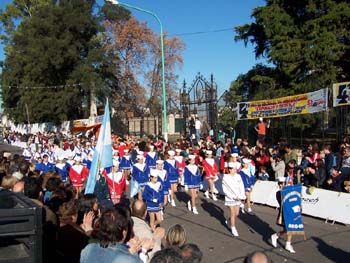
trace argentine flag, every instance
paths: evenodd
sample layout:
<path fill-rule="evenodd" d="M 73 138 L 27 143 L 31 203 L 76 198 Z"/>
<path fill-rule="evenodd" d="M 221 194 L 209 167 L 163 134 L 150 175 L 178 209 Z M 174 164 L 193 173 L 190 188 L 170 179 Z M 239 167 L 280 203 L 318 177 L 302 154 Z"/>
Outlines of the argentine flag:
<path fill-rule="evenodd" d="M 85 194 L 89 194 L 94 193 L 94 190 L 97 178 L 96 178 L 100 170 L 105 168 L 112 167 L 112 151 L 111 128 L 110 124 L 109 103 L 107 98 L 102 124 L 98 138 L 97 144 L 94 152 L 93 159 L 86 186 L 85 190 Z"/>

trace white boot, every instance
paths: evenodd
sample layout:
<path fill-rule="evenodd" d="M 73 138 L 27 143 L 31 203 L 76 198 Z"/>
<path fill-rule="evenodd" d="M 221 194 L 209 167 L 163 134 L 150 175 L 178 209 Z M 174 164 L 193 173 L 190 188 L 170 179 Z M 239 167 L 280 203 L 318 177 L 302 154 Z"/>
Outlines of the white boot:
<path fill-rule="evenodd" d="M 277 246 L 277 242 L 278 238 L 279 238 L 277 234 L 276 233 L 272 235 L 271 236 L 271 241 L 272 245 L 276 248 Z"/>
<path fill-rule="evenodd" d="M 173 207 L 177 207 L 176 206 L 174 199 L 171 200 L 171 204 Z"/>
<path fill-rule="evenodd" d="M 197 207 L 193 207 L 192 211 L 194 212 L 192 213 L 198 215 L 199 214 L 196 208 Z"/>
<path fill-rule="evenodd" d="M 215 194 L 213 193 L 212 192 L 212 197 L 213 201 L 217 201 L 217 198 Z"/>
<path fill-rule="evenodd" d="M 245 214 L 244 205 L 242 202 L 240 205 L 240 210 L 242 214 Z"/>
<path fill-rule="evenodd" d="M 187 207 L 190 212 L 191 210 L 191 201 L 188 201 L 187 203 Z"/>
<path fill-rule="evenodd" d="M 207 199 L 209 199 L 209 192 L 207 190 L 204 194 Z"/>
<path fill-rule="evenodd" d="M 294 250 L 292 245 L 290 244 L 292 243 L 287 241 L 285 247 L 285 249 L 291 253 L 296 253 L 295 250 Z"/>
<path fill-rule="evenodd" d="M 239 235 L 237 230 L 236 227 L 231 227 L 231 231 L 233 235 L 233 236 L 238 237 Z"/>

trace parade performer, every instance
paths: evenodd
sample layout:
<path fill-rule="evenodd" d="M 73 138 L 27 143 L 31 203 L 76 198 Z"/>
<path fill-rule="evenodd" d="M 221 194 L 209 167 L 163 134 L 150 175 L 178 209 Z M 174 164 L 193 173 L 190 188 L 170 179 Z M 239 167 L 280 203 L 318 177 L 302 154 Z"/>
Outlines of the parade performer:
<path fill-rule="evenodd" d="M 142 194 L 142 198 L 146 201 L 147 206 L 147 210 L 150 218 L 150 226 L 153 231 L 155 230 L 157 225 L 161 223 L 161 206 L 163 205 L 164 199 L 163 201 L 164 195 L 161 182 L 158 181 L 158 173 L 155 169 L 151 169 L 150 172 L 150 176 L 149 180 L 150 180 L 145 186 Z"/>
<path fill-rule="evenodd" d="M 213 200 L 217 202 L 217 198 L 215 193 L 216 191 L 214 183 L 218 178 L 218 168 L 214 158 L 212 158 L 212 152 L 211 150 L 207 150 L 206 153 L 206 158 L 202 161 L 203 169 L 204 167 L 205 176 L 209 183 L 209 188 L 205 193 L 206 198 L 209 198 L 209 193 L 210 191 Z"/>
<path fill-rule="evenodd" d="M 193 212 L 194 214 L 198 214 L 198 212 L 196 206 L 196 200 L 200 186 L 201 180 L 201 175 L 200 171 L 198 167 L 195 163 L 196 156 L 194 155 L 188 155 L 189 163 L 185 168 L 184 171 L 184 180 L 185 188 L 190 190 L 191 199 L 187 202 L 187 204 L 188 210 Z"/>
<path fill-rule="evenodd" d="M 271 235 L 271 242 L 274 247 L 277 247 L 277 241 L 281 235 L 287 235 L 287 240 L 285 245 L 285 249 L 291 253 L 296 253 L 292 245 L 292 234 L 302 234 L 305 238 L 304 228 L 301 217 L 301 184 L 294 186 L 293 185 L 287 186 L 286 184 L 286 180 L 279 176 L 278 179 L 279 191 L 276 192 L 276 199 L 279 205 L 279 209 L 276 224 L 282 227 L 284 229 L 278 232 Z"/>
<path fill-rule="evenodd" d="M 113 204 L 115 204 L 119 203 L 122 198 L 122 197 L 126 190 L 126 179 L 122 171 L 119 170 L 119 163 L 117 160 L 113 160 L 113 165 L 109 173 L 107 171 L 105 175 L 110 195 Z"/>
<path fill-rule="evenodd" d="M 249 165 L 250 165 L 251 160 L 250 160 L 247 158 L 243 158 L 242 162 L 243 164 L 243 166 L 240 172 L 239 173 L 241 176 L 242 180 L 244 184 L 246 197 L 247 210 L 248 214 L 252 215 L 254 214 L 251 208 L 251 200 L 250 202 L 251 197 L 250 197 L 253 186 L 255 182 L 255 177 L 253 173 L 252 174 L 252 170 Z M 244 204 L 242 204 L 241 207 L 241 212 L 244 213 L 245 213 L 244 208 Z"/>
<path fill-rule="evenodd" d="M 179 177 L 179 173 L 176 161 L 174 158 L 175 153 L 173 150 L 169 150 L 168 152 L 168 156 L 169 156 L 167 160 L 165 160 L 164 167 L 165 170 L 167 171 L 169 180 L 171 187 L 169 194 L 170 194 L 170 201 L 172 206 L 174 207 L 176 206 L 175 199 L 175 194 L 177 191 L 177 186 Z"/>
<path fill-rule="evenodd" d="M 184 169 L 186 165 L 186 163 L 185 158 L 181 155 L 182 151 L 181 149 L 175 149 L 176 156 L 175 154 L 174 158 L 176 161 L 179 173 L 179 184 L 182 186 L 184 186 L 184 179 L 183 175 L 184 173 Z"/>
<path fill-rule="evenodd" d="M 168 201 L 168 196 L 170 187 L 170 183 L 168 177 L 167 171 L 164 168 L 164 161 L 162 160 L 157 160 L 156 163 L 156 169 L 158 173 L 158 182 L 159 180 L 162 184 L 163 191 L 164 195 L 164 202 L 162 207 L 164 207 L 167 205 Z"/>
<path fill-rule="evenodd" d="M 49 162 L 48 159 L 48 155 L 46 154 L 45 153 L 42 157 L 42 162 L 36 164 L 36 170 L 37 170 L 41 173 L 39 174 L 44 174 L 50 171 L 55 171 L 55 169 L 54 165 Z"/>
<path fill-rule="evenodd" d="M 137 162 L 133 165 L 132 172 L 132 176 L 133 180 L 135 180 L 140 188 L 138 194 L 138 199 L 141 200 L 142 200 L 142 193 L 144 186 L 148 183 L 149 179 L 149 169 L 144 161 L 144 157 L 142 154 L 138 154 L 136 158 Z"/>
<path fill-rule="evenodd" d="M 237 172 L 237 165 L 233 162 L 229 162 L 228 167 L 229 173 L 225 174 L 222 181 L 222 185 L 225 196 L 225 206 L 228 206 L 230 210 L 230 218 L 226 221 L 228 225 L 231 229 L 232 234 L 236 237 L 239 236 L 238 232 L 236 228 L 236 219 L 239 214 L 239 210 L 241 203 L 241 201 L 246 199 L 245 191 L 243 182 L 241 176 Z"/>
<path fill-rule="evenodd" d="M 81 158 L 78 156 L 74 157 L 75 163 L 69 170 L 69 177 L 73 185 L 77 190 L 79 194 L 82 190 L 83 185 L 88 176 L 89 171 L 88 170 L 81 162 Z"/>
<path fill-rule="evenodd" d="M 92 165 L 93 156 L 93 152 L 90 147 L 91 146 L 90 142 L 86 142 L 84 148 L 82 152 L 82 162 L 90 171 L 91 163 Z"/>
<path fill-rule="evenodd" d="M 58 161 L 55 166 L 55 170 L 61 177 L 63 183 L 68 183 L 69 175 L 69 171 L 68 173 L 69 167 L 69 166 L 64 160 L 63 156 L 58 156 Z"/>
<path fill-rule="evenodd" d="M 150 145 L 149 148 L 149 150 L 146 155 L 145 160 L 146 163 L 149 168 L 155 168 L 156 166 L 156 162 L 158 159 L 158 154 L 155 150 L 154 152 L 154 145 Z"/>

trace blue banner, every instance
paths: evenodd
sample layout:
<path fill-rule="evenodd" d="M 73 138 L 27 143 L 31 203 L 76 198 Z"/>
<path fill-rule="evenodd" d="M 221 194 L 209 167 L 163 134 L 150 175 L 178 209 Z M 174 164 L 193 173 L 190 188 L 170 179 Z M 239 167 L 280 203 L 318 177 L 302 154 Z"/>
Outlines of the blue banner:
<path fill-rule="evenodd" d="M 302 198 L 301 194 L 302 190 L 302 184 L 286 186 L 282 187 L 282 210 L 285 227 L 287 232 L 293 234 L 304 234 L 304 226 L 302 220 L 302 213 L 301 208 Z"/>

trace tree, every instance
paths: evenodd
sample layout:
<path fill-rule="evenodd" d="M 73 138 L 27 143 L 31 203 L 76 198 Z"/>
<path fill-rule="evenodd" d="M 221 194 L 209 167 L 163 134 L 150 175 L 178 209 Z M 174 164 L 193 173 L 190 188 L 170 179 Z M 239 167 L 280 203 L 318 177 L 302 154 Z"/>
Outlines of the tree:
<path fill-rule="evenodd" d="M 304 93 L 326 87 L 330 87 L 332 83 L 348 80 L 350 76 L 349 66 L 350 14 L 350 8 L 349 1 L 341 0 L 321 0 L 317 1 L 307 0 L 266 0 L 266 6 L 258 7 L 253 10 L 252 17 L 256 20 L 252 23 L 236 27 L 236 41 L 244 40 L 245 44 L 251 42 L 255 47 L 255 54 L 257 58 L 264 57 L 275 67 L 273 76 L 268 77 L 256 76 L 249 78 L 257 83 L 253 92 L 255 96 L 248 95 L 254 99 L 266 99 L 288 95 Z M 293 116 L 290 123 L 296 127 L 309 126 L 320 121 L 315 116 L 305 115 L 303 116 Z M 249 86 L 251 92 L 254 86 Z M 268 90 L 267 86 L 274 87 Z"/>
<path fill-rule="evenodd" d="M 255 45 L 255 51 L 256 57 L 265 56 L 270 63 L 274 64 L 281 73 L 285 80 L 283 84 L 290 88 L 296 93 L 312 91 L 320 87 L 329 86 L 332 82 L 344 80 L 349 78 L 348 63 L 344 63 L 349 60 L 349 48 L 350 6 L 348 1 L 323 0 L 317 1 L 305 0 L 301 1 L 285 0 L 267 0 L 266 6 L 255 8 L 252 15 L 255 19 L 255 23 L 243 25 L 236 28 L 237 35 L 235 40 L 244 40 L 246 44 L 249 41 Z"/>
<path fill-rule="evenodd" d="M 148 106 L 152 114 L 159 115 L 161 111 L 159 106 L 162 99 L 161 50 L 159 37 L 148 28 L 147 23 L 141 23 L 132 16 L 130 19 L 113 22 L 106 20 L 105 24 L 110 39 L 108 49 L 118 55 L 121 60 L 121 82 L 122 84 L 121 93 L 117 95 L 118 107 L 122 107 L 125 113 L 130 110 L 137 112 L 139 106 L 143 107 Z M 175 89 L 175 85 L 177 77 L 174 73 L 176 67 L 182 67 L 182 60 L 181 53 L 185 47 L 183 43 L 178 37 L 168 38 L 166 32 L 164 35 L 164 43 L 166 91 L 169 96 L 176 94 Z"/>
<path fill-rule="evenodd" d="M 105 42 L 99 16 L 94 15 L 95 1 L 70 0 L 50 1 L 41 1 L 14 1 L 13 5 L 8 5 L 5 12 L 0 16 L 5 32 L 2 38 L 5 44 L 6 58 L 3 65 L 3 71 L 1 80 L 5 111 L 17 122 L 26 122 L 29 114 L 29 122 L 45 122 L 52 121 L 58 123 L 62 121 L 80 118 L 88 116 L 89 97 L 93 88 L 95 94 L 101 98 L 105 97 L 117 88 L 118 67 L 118 58 L 111 53 L 105 52 Z M 20 19 L 19 26 L 15 26 L 14 19 Z M 28 116 L 25 109 L 29 109 Z"/>

